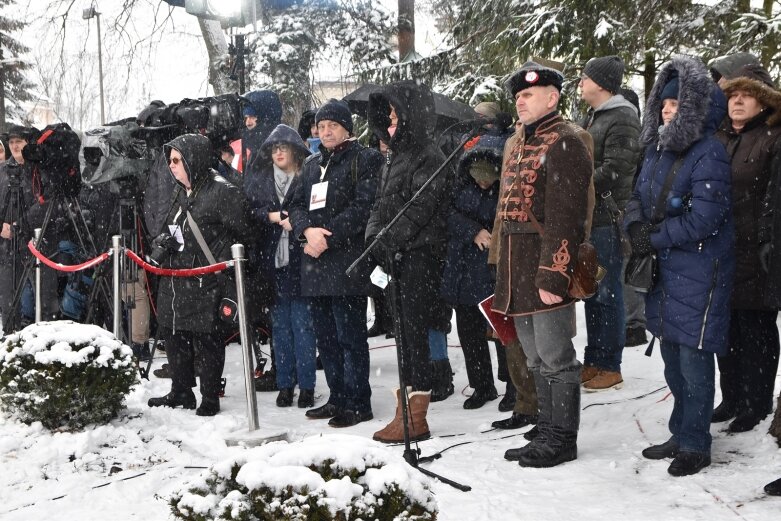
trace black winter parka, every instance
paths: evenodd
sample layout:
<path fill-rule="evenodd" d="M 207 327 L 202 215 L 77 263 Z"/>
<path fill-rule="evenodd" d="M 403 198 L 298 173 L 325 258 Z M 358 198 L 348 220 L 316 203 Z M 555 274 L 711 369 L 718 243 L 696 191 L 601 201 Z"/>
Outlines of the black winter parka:
<path fill-rule="evenodd" d="M 247 202 L 241 191 L 208 167 L 212 161 L 212 147 L 207 137 L 189 134 L 175 139 L 165 146 L 165 154 L 168 158 L 173 148 L 182 155 L 192 188 L 189 194 L 178 181 L 176 197 L 166 219 L 166 232 L 171 224 L 181 226 L 184 243 L 184 249 L 173 253 L 162 265 L 169 268 L 184 269 L 205 266 L 210 263 L 200 247 L 186 218 L 186 211 L 189 210 L 213 256 L 218 261 L 228 260 L 231 256 L 230 247 L 236 243 L 248 244 L 249 226 Z M 231 284 L 224 274 L 209 274 L 197 277 L 161 277 L 158 299 L 158 322 L 168 329 L 204 333 L 213 332 L 216 323 L 218 303 L 223 294 L 226 283 Z"/>
<path fill-rule="evenodd" d="M 374 135 L 389 146 L 376 198 L 366 230 L 367 243 L 374 238 L 445 161 L 444 155 L 434 144 L 431 131 L 431 122 L 435 121 L 434 103 L 432 93 L 426 86 L 413 81 L 405 81 L 386 86 L 381 91 L 370 95 L 368 116 L 370 129 Z M 373 252 L 375 258 L 383 259 L 390 253 L 408 251 L 429 246 L 434 254 L 444 257 L 447 239 L 446 235 L 447 213 L 450 202 L 451 188 L 454 177 L 452 169 L 448 167 L 446 171 L 441 173 L 437 177 L 406 211 L 381 242 L 381 251 Z M 392 138 L 388 133 L 390 104 L 394 106 L 398 118 L 397 129 Z"/>

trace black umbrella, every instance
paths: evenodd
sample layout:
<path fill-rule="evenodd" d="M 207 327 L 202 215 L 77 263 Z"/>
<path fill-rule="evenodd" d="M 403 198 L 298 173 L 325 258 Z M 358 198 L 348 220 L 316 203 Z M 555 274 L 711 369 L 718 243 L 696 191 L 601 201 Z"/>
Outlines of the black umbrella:
<path fill-rule="evenodd" d="M 433 93 L 435 113 L 437 117 L 437 127 L 442 128 L 459 121 L 474 119 L 478 117 L 472 108 L 463 103 L 455 101 L 442 94 L 437 93 Z M 379 90 L 383 87 L 376 84 L 364 84 L 354 91 L 346 95 L 343 99 L 348 105 L 353 113 L 365 118 L 367 114 L 369 95 Z"/>

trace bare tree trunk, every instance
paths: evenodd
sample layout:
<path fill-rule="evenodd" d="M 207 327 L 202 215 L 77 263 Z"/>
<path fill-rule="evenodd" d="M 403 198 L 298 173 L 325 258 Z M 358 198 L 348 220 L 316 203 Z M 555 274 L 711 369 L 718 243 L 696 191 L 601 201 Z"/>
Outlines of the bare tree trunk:
<path fill-rule="evenodd" d="M 399 61 L 403 61 L 410 53 L 414 53 L 415 49 L 415 32 L 414 19 L 415 21 L 414 10 L 415 4 L 414 0 L 398 0 L 398 34 L 399 56 Z"/>
<path fill-rule="evenodd" d="M 238 91 L 238 84 L 235 80 L 231 80 L 229 76 L 231 65 L 227 42 L 218 21 L 199 18 L 198 21 L 204 40 L 209 58 L 209 82 L 213 89 L 216 95 L 225 94 Z"/>

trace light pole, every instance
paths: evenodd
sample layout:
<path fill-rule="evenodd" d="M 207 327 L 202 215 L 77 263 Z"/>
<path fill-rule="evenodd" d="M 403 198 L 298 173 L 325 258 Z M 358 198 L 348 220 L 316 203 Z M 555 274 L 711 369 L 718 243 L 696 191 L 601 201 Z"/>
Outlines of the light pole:
<path fill-rule="evenodd" d="M 98 54 L 99 66 L 99 79 L 100 97 L 101 119 L 101 125 L 105 125 L 105 110 L 104 95 L 103 78 L 102 55 L 101 26 L 100 25 L 100 14 L 96 9 L 94 5 L 83 10 L 82 18 L 88 20 L 94 17 L 97 21 Z"/>

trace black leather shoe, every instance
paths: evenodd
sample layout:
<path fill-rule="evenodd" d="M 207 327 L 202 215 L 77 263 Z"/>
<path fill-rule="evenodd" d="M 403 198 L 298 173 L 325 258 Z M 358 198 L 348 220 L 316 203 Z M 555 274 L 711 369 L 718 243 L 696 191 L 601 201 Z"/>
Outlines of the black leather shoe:
<path fill-rule="evenodd" d="M 308 389 L 299 389 L 299 396 L 297 404 L 299 408 L 310 408 L 314 406 L 314 390 Z"/>
<path fill-rule="evenodd" d="M 536 424 L 537 420 L 537 417 L 518 413 L 514 413 L 512 416 L 503 420 L 498 420 L 491 423 L 492 427 L 503 430 L 518 429 L 532 424 Z"/>
<path fill-rule="evenodd" d="M 195 409 L 196 405 L 196 399 L 193 391 L 179 392 L 170 391 L 166 396 L 151 398 L 148 401 L 148 407 L 159 407 L 161 406 L 174 408 L 180 406 L 184 409 Z"/>
<path fill-rule="evenodd" d="M 781 496 L 781 478 L 780 478 L 768 484 L 764 487 L 764 491 L 769 495 L 776 496 Z"/>
<path fill-rule="evenodd" d="M 220 410 L 220 406 L 219 399 L 211 400 L 203 399 L 200 406 L 196 409 L 196 415 L 201 416 L 215 416 Z"/>
<path fill-rule="evenodd" d="M 532 441 L 536 438 L 537 438 L 539 434 L 539 430 L 537 426 L 535 425 L 534 427 L 525 433 L 523 435 L 524 438 L 530 441 Z"/>
<path fill-rule="evenodd" d="M 359 423 L 373 419 L 373 414 L 371 411 L 363 413 L 350 410 L 345 410 L 340 412 L 330 419 L 328 423 L 330 427 L 340 428 L 353 426 Z"/>
<path fill-rule="evenodd" d="M 306 411 L 305 416 L 311 419 L 328 419 L 336 416 L 339 410 L 336 406 L 330 403 L 327 403 L 319 407 Z"/>
<path fill-rule="evenodd" d="M 668 473 L 677 477 L 685 476 L 695 474 L 711 464 L 711 459 L 709 454 L 695 453 L 694 452 L 680 451 L 672 462 L 668 468 Z"/>
<path fill-rule="evenodd" d="M 487 390 L 475 390 L 471 396 L 464 401 L 463 408 L 468 410 L 477 409 L 481 407 L 489 401 L 496 399 L 498 395 L 495 388 Z"/>
<path fill-rule="evenodd" d="M 661 444 L 654 445 L 647 448 L 642 451 L 642 456 L 648 459 L 657 460 L 669 458 L 675 458 L 679 452 L 678 443 L 671 439 Z"/>
<path fill-rule="evenodd" d="M 738 414 L 730 424 L 726 430 L 730 433 L 737 433 L 746 432 L 751 430 L 758 425 L 759 422 L 764 418 L 751 413 L 744 414 Z"/>
<path fill-rule="evenodd" d="M 158 378 L 165 379 L 170 379 L 171 375 L 168 364 L 164 363 L 160 368 L 153 371 L 153 375 Z"/>
<path fill-rule="evenodd" d="M 277 407 L 287 407 L 292 406 L 294 396 L 294 392 L 292 388 L 284 388 L 280 389 L 279 393 L 276 399 L 276 403 Z"/>
<path fill-rule="evenodd" d="M 736 409 L 734 405 L 726 401 L 722 401 L 720 405 L 715 408 L 712 416 L 711 423 L 718 423 L 726 421 L 731 419 L 736 416 Z"/>
<path fill-rule="evenodd" d="M 256 392 L 270 392 L 278 390 L 276 379 L 276 373 L 274 369 L 272 369 L 263 373 L 259 376 L 254 379 L 255 388 Z"/>

